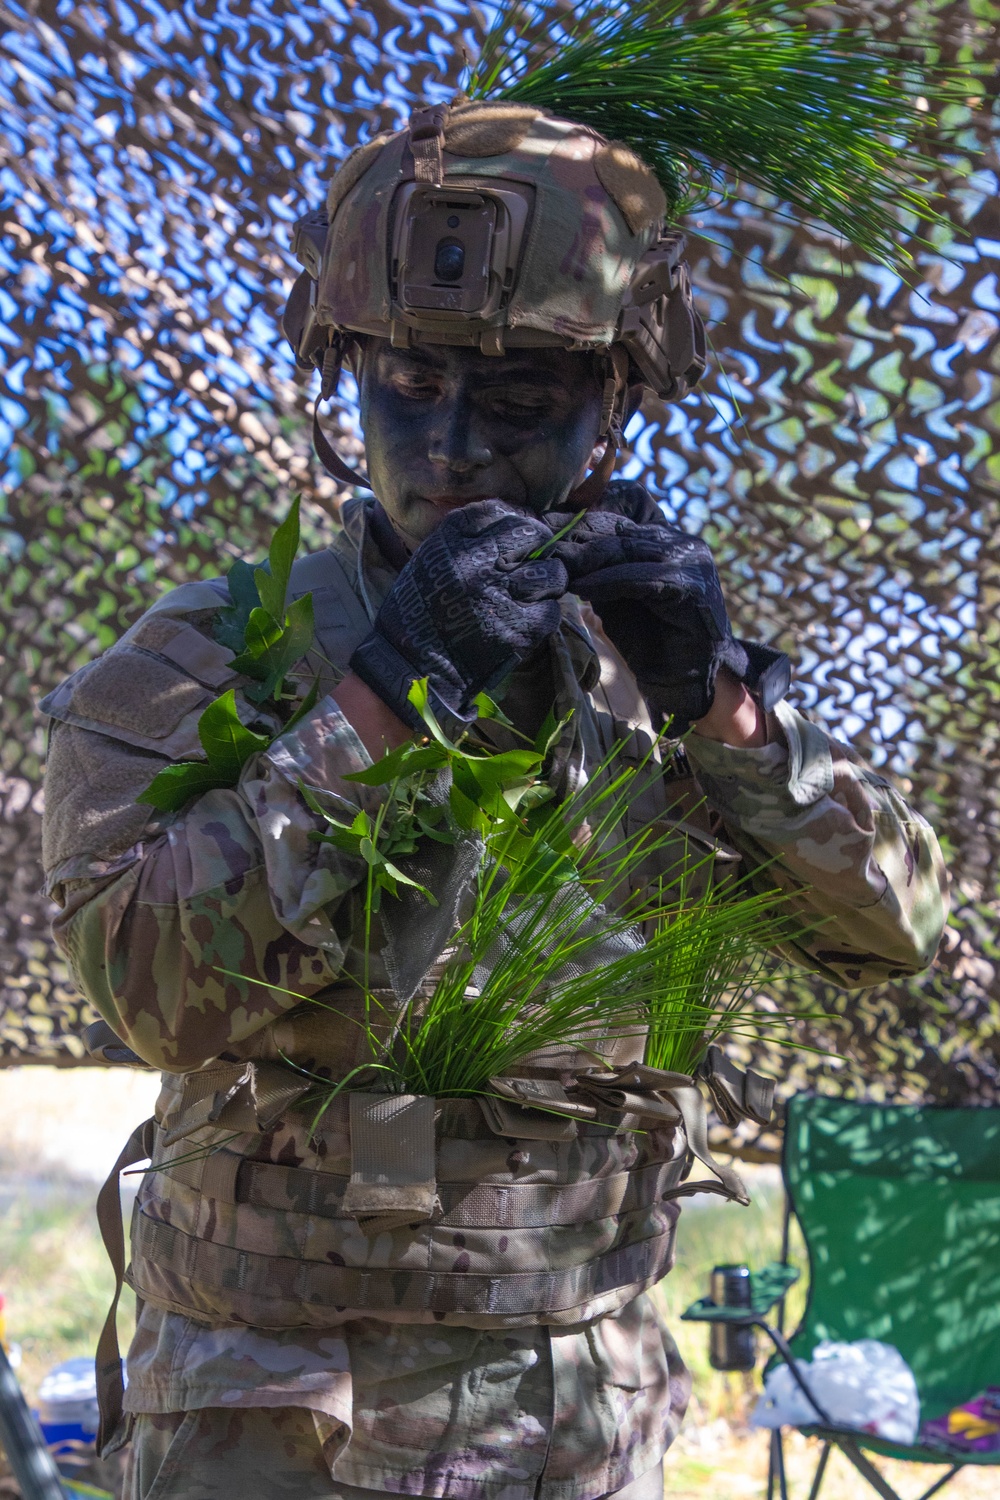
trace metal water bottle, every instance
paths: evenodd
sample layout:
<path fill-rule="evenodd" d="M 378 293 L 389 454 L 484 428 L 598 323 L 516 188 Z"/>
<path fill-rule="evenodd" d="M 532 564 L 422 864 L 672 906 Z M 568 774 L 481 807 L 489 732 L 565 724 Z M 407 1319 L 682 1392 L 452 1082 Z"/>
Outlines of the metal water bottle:
<path fill-rule="evenodd" d="M 710 1323 L 710 1365 L 718 1371 L 751 1371 L 756 1361 L 754 1328 L 721 1321 Z M 711 1273 L 710 1296 L 715 1305 L 751 1309 L 751 1281 L 749 1268 L 745 1265 L 732 1264 L 716 1266 Z"/>

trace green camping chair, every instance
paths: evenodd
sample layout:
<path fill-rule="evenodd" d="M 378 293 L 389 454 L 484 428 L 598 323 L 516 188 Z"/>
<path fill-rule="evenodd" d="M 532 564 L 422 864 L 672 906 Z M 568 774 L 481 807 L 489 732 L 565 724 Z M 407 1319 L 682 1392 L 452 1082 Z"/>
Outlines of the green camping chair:
<path fill-rule="evenodd" d="M 801 1094 L 789 1102 L 783 1159 L 787 1209 L 783 1261 L 754 1278 L 751 1310 L 719 1309 L 703 1300 L 683 1315 L 690 1320 L 747 1322 L 764 1329 L 808 1396 L 795 1360 L 808 1360 L 820 1340 L 853 1341 L 871 1337 L 896 1347 L 913 1370 L 921 1402 L 921 1420 L 938 1417 L 1000 1380 L 1000 1109 L 948 1109 L 871 1105 Z M 817 1423 L 800 1429 L 823 1443 L 808 1500 L 817 1500 L 832 1448 L 838 1447 L 883 1500 L 900 1499 L 866 1454 L 950 1467 L 920 1498 L 929 1500 L 967 1464 L 1000 1466 L 1000 1454 L 955 1453 L 921 1445 L 905 1446 L 834 1426 L 817 1407 Z M 787 1263 L 788 1215 L 798 1220 L 809 1256 L 809 1298 L 801 1324 L 788 1343 L 765 1315 L 795 1278 Z M 781 1432 L 773 1432 L 767 1499 L 787 1499 Z"/>

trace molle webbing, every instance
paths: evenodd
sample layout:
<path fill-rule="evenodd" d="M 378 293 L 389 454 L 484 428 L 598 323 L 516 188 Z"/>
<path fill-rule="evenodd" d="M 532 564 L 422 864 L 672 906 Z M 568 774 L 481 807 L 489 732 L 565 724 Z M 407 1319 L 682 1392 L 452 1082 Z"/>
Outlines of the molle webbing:
<path fill-rule="evenodd" d="M 644 1202 L 654 1201 L 657 1191 L 671 1191 L 663 1176 L 675 1176 L 672 1160 L 557 1186 L 544 1183 L 438 1183 L 436 1215 L 448 1229 L 528 1229 L 588 1223 L 626 1212 Z M 284 1166 L 221 1150 L 196 1161 L 189 1159 L 161 1168 L 174 1184 L 181 1184 L 227 1205 L 240 1204 L 331 1219 L 355 1219 L 343 1203 L 351 1180 L 344 1175 Z M 691 1185 L 702 1191 L 704 1183 Z"/>
<path fill-rule="evenodd" d="M 328 1327 L 340 1320 L 345 1311 L 410 1322 L 421 1314 L 475 1316 L 513 1325 L 575 1320 L 578 1310 L 605 1294 L 627 1289 L 626 1301 L 667 1272 L 673 1257 L 673 1215 L 641 1209 L 604 1223 L 611 1247 L 583 1263 L 556 1270 L 490 1272 L 410 1270 L 394 1267 L 361 1268 L 256 1252 L 201 1239 L 139 1213 L 133 1227 L 133 1264 L 128 1280 L 143 1299 L 210 1323 L 239 1323 L 257 1327 Z M 441 1225 L 442 1237 L 447 1233 L 452 1264 L 461 1260 L 452 1227 Z M 645 1232 L 645 1237 L 617 1243 L 622 1231 Z"/>
<path fill-rule="evenodd" d="M 684 1131 L 671 1126 L 636 1134 L 593 1123 L 580 1123 L 575 1140 L 497 1138 L 473 1100 L 440 1103 L 432 1178 L 420 1163 L 421 1186 L 431 1198 L 422 1212 L 395 1213 L 393 1162 L 386 1162 L 384 1218 L 375 1203 L 354 1203 L 358 1188 L 379 1181 L 377 1153 L 362 1172 L 370 1144 L 353 1140 L 362 1102 L 379 1096 L 344 1095 L 333 1102 L 309 1166 L 266 1159 L 245 1135 L 230 1141 L 220 1126 L 168 1144 L 161 1130 L 134 1214 L 131 1281 L 139 1296 L 206 1321 L 276 1327 L 326 1326 L 337 1307 L 399 1318 L 414 1312 L 492 1314 L 528 1323 L 568 1313 L 597 1295 L 662 1274 L 669 1260 L 675 1212 L 664 1205 L 691 1189 L 682 1181 L 687 1155 Z"/>

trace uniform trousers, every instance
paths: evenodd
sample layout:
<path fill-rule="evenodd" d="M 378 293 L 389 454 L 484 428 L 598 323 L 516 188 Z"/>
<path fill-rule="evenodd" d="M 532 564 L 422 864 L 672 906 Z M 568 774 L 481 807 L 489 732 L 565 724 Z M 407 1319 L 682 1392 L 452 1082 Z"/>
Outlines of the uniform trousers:
<path fill-rule="evenodd" d="M 188 1412 L 142 1415 L 135 1419 L 125 1474 L 123 1500 L 383 1500 L 388 1493 L 339 1483 L 331 1475 L 311 1412 L 303 1408 L 256 1408 L 231 1410 L 209 1407 Z M 653 1469 L 602 1500 L 663 1500 L 662 1460 Z M 490 1494 L 502 1500 L 502 1487 L 492 1484 Z"/>

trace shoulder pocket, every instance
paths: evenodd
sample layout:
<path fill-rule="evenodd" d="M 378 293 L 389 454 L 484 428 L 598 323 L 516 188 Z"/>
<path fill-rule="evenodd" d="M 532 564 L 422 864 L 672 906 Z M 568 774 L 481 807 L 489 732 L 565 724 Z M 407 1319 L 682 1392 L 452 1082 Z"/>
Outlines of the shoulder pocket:
<path fill-rule="evenodd" d="M 200 752 L 197 730 L 198 717 L 210 701 L 239 679 L 231 667 L 232 654 L 183 620 L 154 612 L 139 622 L 118 645 L 72 675 L 41 702 L 41 710 L 53 719 L 105 735 L 172 760 Z"/>

